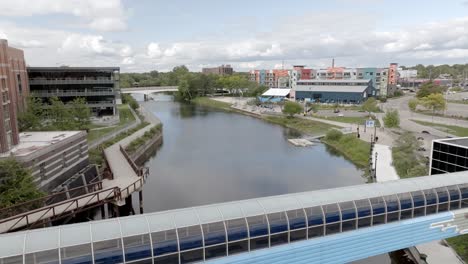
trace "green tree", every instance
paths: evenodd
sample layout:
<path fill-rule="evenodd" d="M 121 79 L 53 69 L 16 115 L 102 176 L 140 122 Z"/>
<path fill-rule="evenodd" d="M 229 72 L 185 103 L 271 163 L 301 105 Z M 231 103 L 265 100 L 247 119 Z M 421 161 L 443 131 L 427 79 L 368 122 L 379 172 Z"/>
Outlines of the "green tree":
<path fill-rule="evenodd" d="M 332 129 L 326 133 L 325 139 L 328 140 L 332 141 L 336 141 L 340 140 L 343 136 L 343 133 L 340 131 L 336 129 Z"/>
<path fill-rule="evenodd" d="M 35 130 L 39 130 L 42 126 L 41 122 L 43 117 L 43 106 L 42 102 L 39 98 L 29 97 L 27 100 L 27 106 L 26 111 L 19 113 L 18 118 L 18 123 L 20 131 Z"/>
<path fill-rule="evenodd" d="M 45 195 L 44 193 L 39 190 L 34 183 L 30 171 L 26 169 L 18 162 L 11 158 L 0 160 L 0 182 L 3 184 L 0 184 L 0 208 L 8 207 L 17 204 L 25 202 L 39 198 Z M 30 210 L 34 208 L 26 208 Z M 22 208 L 23 211 L 25 208 Z"/>
<path fill-rule="evenodd" d="M 296 114 L 298 114 L 302 112 L 302 107 L 299 103 L 290 101 L 286 101 L 282 110 L 284 114 L 288 115 L 288 117 L 292 117 Z"/>
<path fill-rule="evenodd" d="M 377 105 L 377 100 L 375 98 L 371 97 L 372 98 L 369 98 L 363 103 L 361 107 L 363 111 L 364 111 L 368 112 L 369 116 L 370 116 L 372 112 L 378 112 L 379 110 L 378 106 Z"/>
<path fill-rule="evenodd" d="M 383 119 L 385 127 L 392 128 L 394 128 L 399 127 L 400 121 L 400 119 L 399 114 L 397 110 L 391 110 L 387 112 Z"/>
<path fill-rule="evenodd" d="M 83 98 L 75 98 L 69 105 L 71 108 L 71 114 L 75 121 L 77 128 L 83 130 L 89 129 L 89 125 L 91 124 L 91 113 L 89 108 L 86 104 L 86 100 Z"/>
<path fill-rule="evenodd" d="M 440 111 L 446 109 L 446 102 L 444 97 L 442 94 L 434 93 L 422 98 L 421 101 L 422 105 L 427 109 L 431 110 L 432 112 L 432 122 L 436 111 Z"/>
<path fill-rule="evenodd" d="M 135 110 L 139 108 L 139 105 L 137 101 L 129 94 L 121 94 L 122 100 L 122 101 L 124 104 L 128 104 L 131 108 Z"/>
<path fill-rule="evenodd" d="M 410 109 L 410 110 L 414 112 L 419 104 L 419 100 L 415 99 L 412 99 L 408 101 L 408 106 Z"/>
<path fill-rule="evenodd" d="M 50 105 L 47 111 L 47 115 L 51 124 L 50 123 L 51 129 L 65 130 L 74 128 L 74 123 L 72 117 L 70 109 L 66 107 L 64 103 L 56 97 L 49 98 Z"/>
<path fill-rule="evenodd" d="M 434 83 L 435 82 L 430 81 L 425 83 L 420 86 L 418 91 L 416 95 L 417 98 L 422 98 L 434 93 L 441 94 L 445 91 L 445 88 L 441 86 Z"/>

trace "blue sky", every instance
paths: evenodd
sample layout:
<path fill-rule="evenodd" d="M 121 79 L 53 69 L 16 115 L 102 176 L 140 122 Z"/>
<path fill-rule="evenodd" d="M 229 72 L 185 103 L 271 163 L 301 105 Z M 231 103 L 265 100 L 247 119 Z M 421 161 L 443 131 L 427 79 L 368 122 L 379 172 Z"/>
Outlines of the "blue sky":
<path fill-rule="evenodd" d="M 123 71 L 146 71 L 153 70 L 166 71 L 185 63 L 191 70 L 198 71 L 203 67 L 231 63 L 238 72 L 258 68 L 279 68 L 283 60 L 287 66 L 294 64 L 304 64 L 314 68 L 327 67 L 334 56 L 338 65 L 351 67 L 362 66 L 384 66 L 391 62 L 398 62 L 403 65 L 425 64 L 466 63 L 468 56 L 468 1 L 461 0 L 429 1 L 344 0 L 312 1 L 301 0 L 279 1 L 273 0 L 267 1 L 173 0 L 169 1 L 151 0 L 38 0 L 32 1 L 24 0 L 8 1 L 0 0 L 0 38 L 8 38 L 10 45 L 25 49 L 27 63 L 34 66 L 54 66 L 59 65 L 82 66 L 120 66 Z"/>

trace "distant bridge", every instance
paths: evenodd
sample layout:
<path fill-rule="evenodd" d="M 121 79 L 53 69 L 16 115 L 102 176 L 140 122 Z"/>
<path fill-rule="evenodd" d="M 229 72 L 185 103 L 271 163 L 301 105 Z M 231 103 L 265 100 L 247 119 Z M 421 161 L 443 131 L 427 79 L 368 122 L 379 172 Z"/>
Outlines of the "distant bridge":
<path fill-rule="evenodd" d="M 129 94 L 130 93 L 136 93 L 148 95 L 154 93 L 169 92 L 173 92 L 178 91 L 178 86 L 153 86 L 149 87 L 139 87 L 123 88 L 121 89 L 121 93 Z"/>

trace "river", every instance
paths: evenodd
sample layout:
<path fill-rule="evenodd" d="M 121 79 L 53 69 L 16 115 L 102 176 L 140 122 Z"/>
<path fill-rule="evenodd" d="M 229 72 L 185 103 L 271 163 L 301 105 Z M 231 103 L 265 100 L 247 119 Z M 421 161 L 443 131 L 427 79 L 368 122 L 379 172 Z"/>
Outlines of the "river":
<path fill-rule="evenodd" d="M 157 95 L 154 101 L 145 102 L 145 108 L 155 114 L 163 123 L 163 142 L 156 154 L 146 164 L 150 169 L 150 175 L 144 187 L 144 212 L 151 212 L 259 197 L 345 186 L 365 183 L 362 170 L 323 144 L 318 144 L 308 148 L 295 147 L 287 142 L 287 138 L 300 136 L 294 131 L 262 121 L 257 118 L 173 102 L 171 97 L 166 95 Z M 386 255 L 362 261 L 358 263 L 390 263 Z M 143 98 L 136 95 L 138 101 Z"/>

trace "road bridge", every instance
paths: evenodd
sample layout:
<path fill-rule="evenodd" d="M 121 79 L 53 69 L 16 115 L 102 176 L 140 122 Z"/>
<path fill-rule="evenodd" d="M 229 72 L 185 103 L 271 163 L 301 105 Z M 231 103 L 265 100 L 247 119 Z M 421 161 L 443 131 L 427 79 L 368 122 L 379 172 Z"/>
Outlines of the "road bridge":
<path fill-rule="evenodd" d="M 58 262 L 63 263 L 187 263 L 194 262 L 223 263 L 345 263 L 435 240 L 442 239 L 468 233 L 468 171 L 430 176 L 299 193 L 224 203 L 125 217 L 11 233 L 0 235 L 0 263 L 21 263 Z"/>
<path fill-rule="evenodd" d="M 132 93 L 136 93 L 148 95 L 153 93 L 170 92 L 174 92 L 178 91 L 178 86 L 153 86 L 149 87 L 139 87 L 123 88 L 121 89 L 121 93 L 127 94 Z"/>

